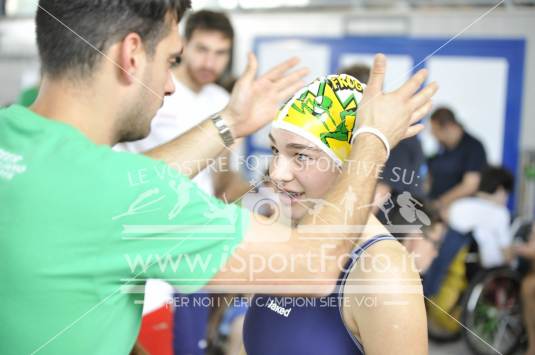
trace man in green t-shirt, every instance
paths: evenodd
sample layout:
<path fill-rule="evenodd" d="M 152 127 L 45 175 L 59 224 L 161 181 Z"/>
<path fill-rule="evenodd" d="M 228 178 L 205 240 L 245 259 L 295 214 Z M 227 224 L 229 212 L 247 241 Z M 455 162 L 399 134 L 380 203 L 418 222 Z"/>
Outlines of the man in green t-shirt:
<path fill-rule="evenodd" d="M 139 139 L 149 134 L 150 122 L 165 96 L 174 91 L 169 68 L 181 51 L 178 23 L 189 4 L 188 0 L 119 1 L 75 0 L 66 1 L 40 0 L 36 18 L 37 39 L 43 74 L 39 98 L 29 109 L 16 105 L 0 111 L 0 343 L 2 354 L 127 354 L 133 346 L 140 324 L 143 280 L 154 277 L 169 280 L 185 293 L 204 287 L 247 286 L 263 280 L 311 280 L 316 294 L 330 292 L 340 271 L 338 258 L 352 249 L 359 233 L 349 233 L 299 240 L 297 229 L 271 222 L 233 205 L 227 205 L 201 192 L 189 179 L 204 167 L 197 162 L 216 157 L 233 139 L 252 134 L 275 117 L 279 103 L 300 88 L 305 69 L 286 74 L 297 62 L 291 59 L 256 79 L 256 58 L 250 55 L 248 68 L 238 82 L 226 109 L 177 139 L 142 156 L 111 151 L 110 146 L 118 142 Z M 436 87 L 432 85 L 416 94 L 427 73 L 420 72 L 393 94 L 382 94 L 385 59 L 378 55 L 359 114 L 361 127 L 367 126 L 356 143 L 350 160 L 378 164 L 385 163 L 389 145 L 394 146 L 401 138 L 418 133 L 422 126 L 411 126 L 427 112 Z M 371 202 L 376 178 L 348 164 L 326 200 L 336 204 L 350 186 L 364 206 Z M 286 270 L 252 265 L 277 253 L 288 258 L 298 255 L 321 254 L 321 269 L 299 261 Z M 315 218 L 329 224 L 344 224 L 343 215 L 327 207 Z M 356 210 L 348 223 L 364 226 L 369 212 L 366 208 Z M 307 216 L 301 223 L 312 223 Z"/>

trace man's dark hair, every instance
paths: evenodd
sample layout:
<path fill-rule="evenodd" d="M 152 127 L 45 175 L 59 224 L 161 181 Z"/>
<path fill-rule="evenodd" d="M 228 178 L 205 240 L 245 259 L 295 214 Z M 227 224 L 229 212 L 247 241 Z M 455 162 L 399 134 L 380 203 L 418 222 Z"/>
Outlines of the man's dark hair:
<path fill-rule="evenodd" d="M 460 125 L 455 116 L 453 112 L 453 111 L 448 108 L 444 107 L 440 107 L 433 112 L 431 116 L 432 121 L 437 123 L 440 127 L 444 127 L 449 124 Z"/>
<path fill-rule="evenodd" d="M 370 67 L 364 64 L 356 64 L 343 68 L 340 69 L 339 72 L 340 73 L 349 75 L 357 79 L 362 83 L 367 84 L 367 83 L 369 79 L 370 71 Z"/>
<path fill-rule="evenodd" d="M 170 27 L 166 21 L 167 15 L 172 14 L 178 23 L 190 5 L 190 0 L 40 0 L 36 16 L 36 26 L 37 42 L 43 73 L 55 77 L 66 75 L 85 76 L 91 73 L 102 58 L 102 54 L 110 45 L 121 40 L 130 33 L 138 33 L 142 39 L 149 55 L 153 55 L 159 42 L 169 33 Z"/>
<path fill-rule="evenodd" d="M 513 190 L 514 184 L 514 177 L 510 171 L 504 168 L 500 167 L 490 167 L 483 171 L 481 175 L 481 179 L 478 191 L 492 194 L 498 190 L 501 186 L 505 191 L 510 192 Z"/>
<path fill-rule="evenodd" d="M 202 10 L 193 13 L 188 16 L 185 27 L 185 37 L 188 41 L 192 38 L 193 34 L 196 30 L 215 31 L 222 33 L 226 37 L 233 41 L 234 37 L 234 31 L 231 23 L 227 15 L 221 12 L 218 12 L 206 10 Z"/>

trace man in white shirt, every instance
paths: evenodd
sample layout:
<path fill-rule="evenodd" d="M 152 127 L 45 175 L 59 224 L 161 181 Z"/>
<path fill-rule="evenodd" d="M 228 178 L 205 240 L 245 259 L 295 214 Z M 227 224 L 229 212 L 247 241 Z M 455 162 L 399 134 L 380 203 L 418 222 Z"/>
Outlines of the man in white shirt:
<path fill-rule="evenodd" d="M 204 10 L 192 14 L 188 17 L 185 28 L 185 41 L 180 61 L 173 69 L 173 78 L 176 89 L 173 95 L 166 97 L 163 105 L 152 122 L 150 136 L 138 141 L 119 144 L 116 149 L 136 152 L 144 152 L 170 141 L 198 124 L 211 115 L 222 110 L 228 103 L 229 95 L 224 88 L 216 84 L 229 65 L 234 37 L 233 28 L 226 14 Z M 211 194 L 215 194 L 214 187 L 214 177 L 210 169 L 205 169 L 193 179 L 202 189 Z"/>
<path fill-rule="evenodd" d="M 115 149 L 141 153 L 145 152 L 172 140 L 202 122 L 209 116 L 224 109 L 229 100 L 229 94 L 224 88 L 216 84 L 229 65 L 234 37 L 234 30 L 227 16 L 222 13 L 203 10 L 191 14 L 187 19 L 185 27 L 185 40 L 180 62 L 172 68 L 173 80 L 176 88 L 174 94 L 166 97 L 163 105 L 151 123 L 151 132 L 146 138 L 134 142 L 122 143 L 116 146 Z M 210 194 L 222 195 L 229 200 L 233 200 L 248 190 L 249 186 L 239 177 L 239 173 L 226 172 L 228 159 L 237 160 L 226 151 L 221 157 L 220 164 L 203 170 L 193 180 L 206 192 Z M 173 288 L 168 284 L 159 280 L 151 280 L 146 285 L 143 315 L 154 312 L 172 301 Z M 185 340 L 196 344 L 189 345 L 182 341 L 179 349 L 175 348 L 175 353 L 195 353 L 203 351 L 203 339 L 196 339 L 204 322 L 197 320 L 195 325 L 190 324 L 190 328 L 200 328 L 198 333 L 190 329 Z M 176 323 L 178 327 L 188 320 L 182 319 L 192 315 L 177 312 L 192 312 L 190 310 L 177 309 Z M 201 310 L 194 310 L 199 317 Z M 183 334 L 177 337 L 185 338 Z"/>
<path fill-rule="evenodd" d="M 490 168 L 482 173 L 481 181 L 477 194 L 473 197 L 469 197 L 458 200 L 451 205 L 448 217 L 448 224 L 454 229 L 462 233 L 472 232 L 478 246 L 481 263 L 483 267 L 488 268 L 504 265 L 507 261 L 507 252 L 512 243 L 512 237 L 510 231 L 510 214 L 506 206 L 509 195 L 513 188 L 514 179 L 510 172 L 502 168 Z"/>

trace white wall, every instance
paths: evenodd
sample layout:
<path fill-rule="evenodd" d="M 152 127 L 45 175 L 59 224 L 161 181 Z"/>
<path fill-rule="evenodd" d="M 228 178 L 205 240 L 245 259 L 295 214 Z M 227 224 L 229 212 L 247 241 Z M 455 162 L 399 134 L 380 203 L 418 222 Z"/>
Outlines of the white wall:
<path fill-rule="evenodd" d="M 0 105 L 15 101 L 21 89 L 35 84 L 38 80 L 39 67 L 37 51 L 35 43 L 35 38 L 34 23 L 33 19 L 20 19 L 16 20 L 4 20 L 0 21 Z"/>
<path fill-rule="evenodd" d="M 513 38 L 526 38 L 526 49 L 524 91 L 522 117 L 521 149 L 535 149 L 535 101 L 529 99 L 535 97 L 535 10 L 527 9 L 518 10 L 496 9 L 486 16 L 480 18 L 489 8 L 478 9 L 431 9 L 411 10 L 404 13 L 402 9 L 395 12 L 354 10 L 350 12 L 314 12 L 244 13 L 233 14 L 232 18 L 238 33 L 235 66 L 238 71 L 243 70 L 245 63 L 245 54 L 251 47 L 256 36 L 286 36 L 290 35 L 305 36 L 339 36 L 347 34 L 348 21 L 358 26 L 350 26 L 360 32 L 350 34 L 367 35 L 367 29 L 373 28 L 374 34 L 399 35 L 411 35 L 419 37 L 451 37 L 464 30 L 460 38 L 472 37 Z M 369 22 L 359 27 L 358 22 Z M 389 21 L 397 25 L 388 26 Z"/>

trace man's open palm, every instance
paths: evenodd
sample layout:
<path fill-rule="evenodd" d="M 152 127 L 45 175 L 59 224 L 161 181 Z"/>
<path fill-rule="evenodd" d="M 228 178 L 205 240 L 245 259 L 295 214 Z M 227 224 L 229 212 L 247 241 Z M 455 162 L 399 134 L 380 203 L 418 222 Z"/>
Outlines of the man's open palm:
<path fill-rule="evenodd" d="M 274 119 L 283 100 L 285 100 L 304 86 L 303 78 L 308 74 L 308 69 L 303 68 L 294 72 L 289 73 L 289 70 L 295 67 L 300 61 L 296 58 L 290 59 L 276 66 L 260 77 L 256 78 L 257 68 L 258 67 L 256 57 L 251 52 L 247 67 L 244 73 L 237 82 L 233 91 L 228 105 L 224 111 L 223 116 L 231 126 L 233 133 L 236 137 L 243 137 L 251 134 L 266 125 Z"/>

